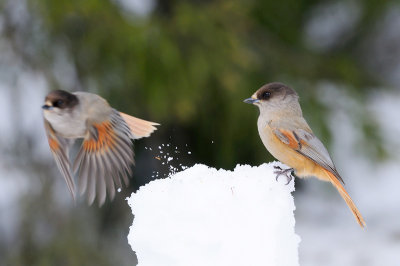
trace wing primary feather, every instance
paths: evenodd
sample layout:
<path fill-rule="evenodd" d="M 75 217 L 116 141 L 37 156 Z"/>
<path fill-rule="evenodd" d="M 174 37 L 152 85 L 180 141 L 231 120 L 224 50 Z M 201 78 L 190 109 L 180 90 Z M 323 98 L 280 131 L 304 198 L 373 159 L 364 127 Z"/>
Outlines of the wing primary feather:
<path fill-rule="evenodd" d="M 76 157 L 75 158 L 73 165 L 73 172 L 76 173 L 81 166 L 82 164 L 82 160 L 84 159 L 85 153 L 84 149 L 81 148 L 78 153 Z"/>
<path fill-rule="evenodd" d="M 111 159 L 113 168 L 116 170 L 112 171 L 112 176 L 114 180 L 114 181 L 118 188 L 122 188 L 122 185 L 120 180 L 119 173 L 121 170 L 116 167 L 118 164 L 118 158 L 119 158 L 111 148 L 110 151 L 110 156 L 109 158 Z"/>
<path fill-rule="evenodd" d="M 105 201 L 106 197 L 106 185 L 105 181 L 106 175 L 105 177 L 106 172 L 104 168 L 105 167 L 103 163 L 102 157 L 103 156 L 97 153 L 96 152 L 95 156 L 97 164 L 98 174 L 96 180 L 97 178 L 97 196 L 99 207 L 103 205 Z"/>
<path fill-rule="evenodd" d="M 115 146 L 115 151 L 114 153 L 119 160 L 119 164 L 123 166 L 123 168 L 129 171 L 130 165 L 130 160 L 131 157 L 124 152 L 121 148 L 121 146 Z"/>
<path fill-rule="evenodd" d="M 116 186 L 117 187 L 115 188 L 122 189 L 121 177 L 120 176 L 119 172 L 113 172 L 112 175 L 112 177 Z"/>
<path fill-rule="evenodd" d="M 87 190 L 88 196 L 87 194 L 88 204 L 91 205 L 92 205 L 94 201 L 96 194 L 96 180 L 95 180 L 97 172 L 95 165 L 95 159 L 93 154 L 90 154 L 90 169 L 88 177 L 88 192 Z"/>
<path fill-rule="evenodd" d="M 129 184 L 129 181 L 127 175 L 127 171 L 131 176 L 132 172 L 131 167 L 130 168 L 129 162 L 125 161 L 121 156 L 120 154 L 116 153 L 114 153 L 119 160 L 120 163 L 122 167 L 122 169 L 118 169 L 119 175 L 123 180 L 126 186 L 130 185 Z M 117 177 L 118 182 L 119 183 L 117 183 L 119 187 L 122 187 L 122 185 L 119 179 Z"/>
<path fill-rule="evenodd" d="M 324 161 L 323 159 L 318 156 L 318 154 L 310 154 L 306 152 L 303 150 L 297 150 L 297 152 L 304 156 L 308 158 L 325 169 L 331 172 L 338 180 L 344 184 L 345 184 L 344 181 L 339 174 L 336 169 L 333 168 L 325 162 Z M 317 158 L 319 159 L 316 159 Z"/>
<path fill-rule="evenodd" d="M 85 192 L 87 188 L 88 184 L 88 179 L 90 164 L 90 159 L 88 154 L 85 154 L 82 159 L 79 170 L 79 175 L 78 173 L 79 179 L 79 189 L 80 195 L 83 195 Z"/>
<path fill-rule="evenodd" d="M 128 140 L 127 140 L 121 137 L 122 138 L 115 138 L 115 140 L 117 144 L 115 147 L 119 148 L 125 155 L 127 159 L 130 159 L 133 155 L 132 148 L 132 144 L 129 138 Z"/>
<path fill-rule="evenodd" d="M 121 173 L 122 177 L 124 181 L 126 187 L 130 186 L 129 185 L 129 179 L 127 175 L 127 173 L 128 172 L 124 171 L 122 172 Z"/>
<path fill-rule="evenodd" d="M 111 201 L 113 199 L 115 195 L 115 188 L 113 179 L 112 175 L 113 173 L 113 169 L 110 162 L 110 157 L 109 159 L 110 154 L 108 153 L 104 153 L 104 155 L 99 157 L 100 161 L 101 160 L 105 167 L 105 176 L 104 176 L 106 184 L 106 189 L 108 192 Z"/>
<path fill-rule="evenodd" d="M 54 158 L 56 162 L 56 164 L 63 175 L 64 178 L 67 184 L 67 186 L 73 199 L 75 200 L 75 185 L 72 177 L 69 172 L 68 167 L 65 163 L 60 157 L 56 156 L 54 156 Z"/>
<path fill-rule="evenodd" d="M 113 153 L 117 159 L 118 160 L 115 165 L 116 168 L 119 164 L 120 165 L 124 168 L 127 168 L 129 165 L 125 158 L 123 156 L 118 148 L 116 148 L 114 152 L 113 150 Z"/>

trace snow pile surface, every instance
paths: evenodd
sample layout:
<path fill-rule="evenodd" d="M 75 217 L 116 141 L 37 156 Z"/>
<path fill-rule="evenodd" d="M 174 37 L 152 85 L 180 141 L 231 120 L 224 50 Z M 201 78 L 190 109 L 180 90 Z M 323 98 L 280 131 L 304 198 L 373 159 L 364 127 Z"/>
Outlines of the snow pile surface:
<path fill-rule="evenodd" d="M 294 230 L 295 221 L 293 212 L 295 207 L 291 193 L 294 189 L 293 181 L 285 187 L 285 178 L 276 183 L 273 164 L 264 164 L 258 167 L 252 167 L 247 165 L 237 166 L 234 171 L 218 170 L 202 165 L 196 165 L 165 179 L 156 180 L 142 187 L 127 200 L 135 216 L 128 238 L 130 245 L 137 255 L 140 266 L 201 266 L 206 266 L 280 265 L 291 266 L 298 265 L 298 247 L 300 239 Z"/>

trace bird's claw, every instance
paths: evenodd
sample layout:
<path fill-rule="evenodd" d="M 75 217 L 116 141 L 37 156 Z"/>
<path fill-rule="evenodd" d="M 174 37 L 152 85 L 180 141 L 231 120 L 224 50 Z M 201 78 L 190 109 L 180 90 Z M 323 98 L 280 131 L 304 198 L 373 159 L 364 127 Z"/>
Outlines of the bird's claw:
<path fill-rule="evenodd" d="M 274 174 L 276 174 L 276 181 L 278 181 L 279 176 L 284 175 L 287 179 L 287 183 L 284 185 L 288 185 L 291 181 L 293 178 L 294 170 L 293 168 L 289 168 L 284 170 L 282 170 L 282 168 L 278 166 L 274 166 L 275 169 L 280 169 L 275 171 L 274 170 Z"/>

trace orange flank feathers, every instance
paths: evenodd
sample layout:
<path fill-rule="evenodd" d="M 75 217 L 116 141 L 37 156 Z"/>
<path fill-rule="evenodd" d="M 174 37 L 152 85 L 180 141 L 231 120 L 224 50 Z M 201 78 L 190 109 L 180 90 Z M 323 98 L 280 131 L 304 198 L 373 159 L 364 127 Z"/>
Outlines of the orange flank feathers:
<path fill-rule="evenodd" d="M 367 225 L 366 224 L 361 214 L 354 203 L 349 195 L 338 179 L 329 171 L 324 169 L 324 170 L 329 177 L 330 182 L 334 185 L 352 212 L 356 219 L 359 225 L 363 228 Z"/>
<path fill-rule="evenodd" d="M 128 115 L 124 113 L 120 112 L 121 117 L 123 118 L 128 125 L 133 134 L 136 140 L 141 138 L 150 136 L 151 133 L 156 130 L 155 126 L 160 125 L 157 123 L 144 120 Z"/>

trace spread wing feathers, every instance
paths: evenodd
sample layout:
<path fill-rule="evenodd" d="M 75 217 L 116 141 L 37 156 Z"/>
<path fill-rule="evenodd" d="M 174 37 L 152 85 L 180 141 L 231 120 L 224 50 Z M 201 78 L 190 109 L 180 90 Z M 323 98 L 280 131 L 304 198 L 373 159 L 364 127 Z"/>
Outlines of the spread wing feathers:
<path fill-rule="evenodd" d="M 328 152 L 320 140 L 313 134 L 302 129 L 297 129 L 292 131 L 284 129 L 278 129 L 276 128 L 272 130 L 276 136 L 284 143 L 304 156 L 305 156 L 332 173 L 338 180 L 344 184 L 343 180 L 337 171 L 335 166 Z"/>
<path fill-rule="evenodd" d="M 131 168 L 134 163 L 134 155 L 132 141 L 134 138 L 129 127 L 118 111 L 113 110 L 109 120 L 99 123 L 92 123 L 83 142 L 74 162 L 73 169 L 74 173 L 78 172 L 79 180 L 79 188 L 81 196 L 86 190 L 89 204 L 93 203 L 96 196 L 100 207 L 105 202 L 107 192 L 111 200 L 115 197 L 115 189 L 122 187 L 121 178 L 127 187 L 129 183 L 128 175 L 132 175 L 132 170 Z"/>
<path fill-rule="evenodd" d="M 361 214 L 357 208 L 355 204 L 345 189 L 342 185 L 337 179 L 335 175 L 328 170 L 325 170 L 325 171 L 329 178 L 331 182 L 336 188 L 352 212 L 358 223 L 362 228 L 366 226 L 366 224 Z"/>
<path fill-rule="evenodd" d="M 44 120 L 45 129 L 48 140 L 49 145 L 53 156 L 56 162 L 56 164 L 63 176 L 67 184 L 69 190 L 74 200 L 75 200 L 75 184 L 72 175 L 70 167 L 70 162 L 68 158 L 68 149 L 70 144 L 67 139 L 57 136 L 54 130 L 51 126 L 48 121 Z"/>
<path fill-rule="evenodd" d="M 157 129 L 158 128 L 154 127 L 160 125 L 157 123 L 144 120 L 128 115 L 124 113 L 120 112 L 121 117 L 123 118 L 129 127 L 133 135 L 134 140 L 135 139 L 139 139 L 145 137 L 149 137 L 151 133 Z"/>

